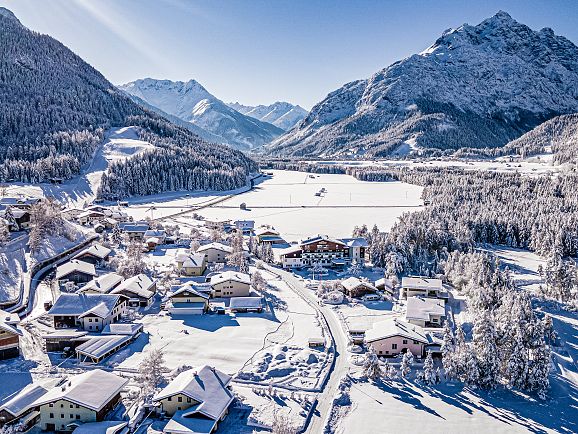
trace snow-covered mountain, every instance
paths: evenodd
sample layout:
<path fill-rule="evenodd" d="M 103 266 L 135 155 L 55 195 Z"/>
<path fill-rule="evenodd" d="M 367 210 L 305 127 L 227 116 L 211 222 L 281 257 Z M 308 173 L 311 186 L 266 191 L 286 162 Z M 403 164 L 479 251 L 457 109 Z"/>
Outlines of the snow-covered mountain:
<path fill-rule="evenodd" d="M 269 145 L 268 152 L 289 155 L 312 155 L 361 154 L 380 156 L 410 152 L 418 148 L 456 149 L 464 147 L 498 147 L 507 143 L 548 119 L 560 114 L 578 112 L 578 48 L 570 41 L 547 28 L 535 31 L 516 21 L 506 13 L 501 11 L 476 26 L 465 24 L 456 29 L 446 30 L 435 43 L 422 52 L 395 63 L 364 80 L 354 81 L 331 93 L 313 108 L 309 114 L 298 126 Z"/>
<path fill-rule="evenodd" d="M 169 114 L 191 123 L 207 132 L 207 139 L 209 136 L 217 137 L 219 143 L 225 143 L 239 149 L 249 150 L 267 143 L 282 134 L 283 130 L 273 125 L 245 115 L 233 109 L 211 94 L 200 84 L 194 80 L 186 82 L 145 78 L 119 86 L 124 91 Z"/>
<path fill-rule="evenodd" d="M 262 121 L 270 123 L 286 131 L 290 130 L 292 128 L 303 119 L 305 118 L 308 112 L 298 105 L 294 105 L 287 102 L 276 102 L 269 105 L 247 106 L 236 102 L 228 104 L 230 107 L 246 115 Z"/>
<path fill-rule="evenodd" d="M 0 7 L 0 181 L 15 180 L 30 182 L 45 181 L 52 177 L 69 179 L 80 172 L 83 166 L 89 163 L 104 137 L 104 131 L 109 127 L 136 126 L 138 131 L 166 153 L 173 147 L 178 148 L 189 160 L 198 162 L 194 181 L 190 181 L 190 189 L 202 188 L 209 189 L 227 188 L 232 184 L 238 186 L 245 184 L 244 178 L 256 165 L 242 153 L 225 146 L 206 142 L 190 131 L 172 124 L 164 118 L 138 105 L 104 78 L 99 72 L 62 44 L 49 36 L 36 33 L 24 27 L 10 11 Z M 163 178 L 177 177 L 181 180 L 186 179 L 182 172 L 171 171 L 175 157 L 171 154 L 166 157 L 166 169 L 163 173 Z M 143 166 L 139 172 L 140 181 L 144 183 L 147 177 L 159 178 L 158 172 L 154 172 Z M 168 190 L 172 185 L 167 182 Z"/>

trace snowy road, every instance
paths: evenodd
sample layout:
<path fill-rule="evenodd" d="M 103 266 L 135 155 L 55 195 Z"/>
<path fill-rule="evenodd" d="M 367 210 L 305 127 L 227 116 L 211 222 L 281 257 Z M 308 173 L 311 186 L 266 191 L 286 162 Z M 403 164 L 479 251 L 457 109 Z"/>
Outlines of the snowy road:
<path fill-rule="evenodd" d="M 318 396 L 318 402 L 314 413 L 305 431 L 303 432 L 315 434 L 323 432 L 326 421 L 332 407 L 333 400 L 337 393 L 340 381 L 348 372 L 347 353 L 348 340 L 336 314 L 326 305 L 319 305 L 318 300 L 313 291 L 305 287 L 302 281 L 295 277 L 293 273 L 273 267 L 265 266 L 268 271 L 279 276 L 287 283 L 289 287 L 300 295 L 309 302 L 322 316 L 326 321 L 331 337 L 335 351 L 334 364 L 322 391 Z"/>

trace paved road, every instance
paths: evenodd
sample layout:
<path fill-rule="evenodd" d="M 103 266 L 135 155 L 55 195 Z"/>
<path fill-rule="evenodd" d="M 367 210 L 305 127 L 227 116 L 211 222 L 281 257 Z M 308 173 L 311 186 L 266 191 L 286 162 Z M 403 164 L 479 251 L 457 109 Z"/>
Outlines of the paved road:
<path fill-rule="evenodd" d="M 267 270 L 281 277 L 289 286 L 292 290 L 296 292 L 309 302 L 324 318 L 328 327 L 335 350 L 335 356 L 333 366 L 331 370 L 330 375 L 322 391 L 318 396 L 318 401 L 316 410 L 305 431 L 307 433 L 318 434 L 323 432 L 324 426 L 332 406 L 332 402 L 337 393 L 340 381 L 348 372 L 347 350 L 348 340 L 339 320 L 335 313 L 326 305 L 319 305 L 318 300 L 313 291 L 305 287 L 302 281 L 295 277 L 293 273 L 273 267 L 267 266 Z"/>

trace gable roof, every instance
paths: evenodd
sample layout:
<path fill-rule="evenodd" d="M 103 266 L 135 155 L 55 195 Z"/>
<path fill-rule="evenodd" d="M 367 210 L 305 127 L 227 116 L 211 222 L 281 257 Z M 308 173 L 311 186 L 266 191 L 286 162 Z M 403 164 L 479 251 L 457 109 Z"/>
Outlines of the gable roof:
<path fill-rule="evenodd" d="M 402 288 L 424 290 L 443 290 L 442 281 L 439 279 L 424 277 L 416 276 L 414 277 L 403 277 L 401 286 Z"/>
<path fill-rule="evenodd" d="M 22 389 L 0 405 L 0 411 L 5 410 L 14 417 L 19 417 L 27 411 L 34 407 L 31 405 L 49 391 L 50 389 L 63 380 L 59 378 L 49 378 L 32 383 L 27 385 Z"/>
<path fill-rule="evenodd" d="M 0 310 L 0 323 L 3 323 L 12 325 L 17 324 L 20 322 L 20 318 L 18 314 L 5 311 L 1 309 Z"/>
<path fill-rule="evenodd" d="M 107 273 L 109 274 L 102 275 L 91 281 L 76 291 L 78 293 L 82 293 L 90 290 L 105 294 L 122 282 L 125 281 L 123 277 L 116 273 Z"/>
<path fill-rule="evenodd" d="M 343 241 L 333 238 L 331 238 L 327 235 L 321 235 L 321 234 L 314 237 L 312 237 L 308 239 L 302 240 L 300 244 L 301 246 L 310 244 L 322 241 L 330 242 L 346 246 L 346 245 Z"/>
<path fill-rule="evenodd" d="M 374 285 L 367 281 L 362 280 L 356 277 L 352 276 L 342 281 L 341 284 L 347 291 L 353 290 L 361 286 L 362 286 L 374 291 L 378 291 L 377 290 Z"/>
<path fill-rule="evenodd" d="M 194 288 L 190 282 L 185 284 L 179 288 L 171 294 L 168 295 L 169 299 L 177 295 L 179 295 L 185 292 L 189 292 L 196 296 L 200 297 L 204 299 L 208 299 L 210 298 L 208 294 L 203 293 Z"/>
<path fill-rule="evenodd" d="M 66 400 L 72 403 L 77 404 L 95 411 L 99 411 L 109 402 L 122 390 L 129 380 L 99 369 L 88 371 L 70 378 L 62 385 L 54 387 L 33 403 L 35 407 L 62 399 Z"/>
<path fill-rule="evenodd" d="M 146 275 L 141 273 L 141 274 L 125 280 L 119 285 L 110 292 L 112 294 L 118 294 L 122 292 L 122 291 L 126 291 L 147 299 L 151 298 L 155 293 L 150 289 L 154 286 L 154 282 Z"/>
<path fill-rule="evenodd" d="M 229 304 L 229 309 L 253 309 L 257 308 L 262 307 L 262 297 L 231 297 Z"/>
<path fill-rule="evenodd" d="M 220 273 L 211 277 L 210 282 L 211 285 L 215 285 L 220 283 L 229 281 L 233 281 L 250 285 L 251 283 L 251 279 L 249 275 L 244 273 L 232 271 L 226 271 L 221 273 Z"/>
<path fill-rule="evenodd" d="M 143 323 L 113 323 L 111 324 L 107 324 L 102 330 L 101 335 L 128 335 L 133 336 L 139 333 L 143 328 Z"/>
<path fill-rule="evenodd" d="M 76 316 L 83 317 L 89 314 L 93 314 L 100 317 L 105 318 L 109 316 L 120 298 L 124 296 L 117 294 L 88 294 L 66 293 L 62 293 L 49 311 L 47 315 L 72 316 Z"/>
<path fill-rule="evenodd" d="M 226 253 L 232 253 L 233 251 L 232 247 L 217 242 L 214 242 L 200 246 L 197 250 L 197 254 L 199 252 L 203 252 L 207 250 L 214 249 L 222 251 Z"/>
<path fill-rule="evenodd" d="M 78 272 L 93 276 L 97 275 L 94 265 L 87 262 L 75 259 L 71 260 L 57 267 L 56 274 L 56 279 L 58 280 L 74 272 Z"/>
<path fill-rule="evenodd" d="M 255 235 L 259 237 L 265 235 L 269 234 L 272 235 L 280 235 L 280 233 L 276 230 L 273 228 L 264 227 L 260 227 L 255 230 Z"/>
<path fill-rule="evenodd" d="M 407 300 L 406 319 L 430 321 L 430 315 L 445 316 L 445 304 L 444 300 L 418 297 L 409 297 Z"/>
<path fill-rule="evenodd" d="M 118 432 L 125 427 L 129 423 L 126 421 L 101 421 L 99 422 L 95 422 L 83 423 L 76 428 L 73 432 L 73 434 L 114 434 Z"/>
<path fill-rule="evenodd" d="M 410 324 L 397 318 L 389 318 L 387 319 L 373 324 L 373 327 L 365 332 L 365 339 L 367 343 L 372 342 L 396 336 L 400 336 L 426 344 L 429 342 L 424 330 L 418 326 Z"/>
<path fill-rule="evenodd" d="M 100 259 L 104 259 L 109 256 L 112 250 L 99 244 L 95 244 L 91 246 L 84 249 L 76 255 L 75 254 L 74 258 L 78 258 L 82 256 L 87 254 L 96 257 Z"/>
<path fill-rule="evenodd" d="M 369 247 L 368 241 L 364 238 L 362 237 L 359 237 L 355 238 L 343 238 L 339 240 L 343 242 L 344 243 L 349 247 Z"/>
<path fill-rule="evenodd" d="M 176 258 L 176 262 L 182 262 L 182 266 L 186 268 L 198 267 L 202 267 L 205 263 L 205 255 L 201 253 L 189 253 L 182 251 L 177 253 Z"/>
<path fill-rule="evenodd" d="M 185 414 L 190 415 L 198 413 L 215 420 L 219 419 L 223 413 L 228 407 L 233 399 L 233 393 L 226 388 L 231 380 L 230 376 L 214 368 L 205 365 L 200 367 L 181 372 L 178 376 L 153 398 L 155 402 L 176 394 L 183 394 L 198 402 L 199 404 L 187 409 Z"/>
<path fill-rule="evenodd" d="M 288 254 L 300 252 L 302 251 L 302 247 L 299 245 L 293 245 L 291 246 L 280 250 L 279 253 L 280 256 L 284 256 Z"/>

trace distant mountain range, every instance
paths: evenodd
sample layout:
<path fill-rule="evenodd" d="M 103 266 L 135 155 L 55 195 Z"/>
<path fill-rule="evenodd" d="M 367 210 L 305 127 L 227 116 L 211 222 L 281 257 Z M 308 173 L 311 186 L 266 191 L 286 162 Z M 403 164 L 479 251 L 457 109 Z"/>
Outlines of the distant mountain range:
<path fill-rule="evenodd" d="M 270 123 L 286 131 L 290 130 L 292 128 L 303 119 L 305 118 L 308 112 L 298 105 L 294 105 L 287 102 L 276 102 L 269 105 L 247 106 L 237 102 L 233 103 L 229 103 L 228 105 L 239 112 L 259 120 Z"/>
<path fill-rule="evenodd" d="M 270 154 L 298 156 L 385 156 L 416 153 L 446 153 L 462 148 L 500 147 L 554 116 L 578 112 L 578 48 L 570 41 L 547 28 L 535 31 L 515 20 L 505 12 L 500 12 L 476 26 L 465 24 L 458 28 L 445 31 L 435 43 L 422 52 L 396 62 L 367 79 L 352 82 L 333 92 L 315 106 L 298 126 L 265 147 Z"/>
<path fill-rule="evenodd" d="M 272 124 L 241 113 L 230 107 L 207 91 L 201 84 L 194 80 L 186 82 L 144 78 L 117 87 L 122 90 L 163 112 L 196 126 L 195 132 L 207 140 L 228 144 L 238 149 L 249 150 L 264 145 L 280 135 L 284 130 Z"/>
<path fill-rule="evenodd" d="M 96 70 L 62 44 L 49 36 L 30 31 L 20 23 L 13 13 L 4 8 L 0 9 L 0 181 L 15 180 L 30 182 L 46 181 L 52 177 L 70 178 L 79 173 L 82 167 L 91 161 L 104 136 L 104 130 L 110 127 L 139 126 L 138 131 L 155 145 L 155 152 L 162 154 L 166 167 L 161 176 L 143 163 L 138 168 L 139 183 L 145 184 L 148 178 L 163 178 L 167 181 L 161 186 L 155 186 L 157 191 L 178 188 L 184 184 L 189 189 L 227 189 L 240 187 L 246 183 L 246 177 L 257 165 L 243 154 L 228 147 L 206 142 L 189 130 L 178 126 L 137 104 L 109 82 Z M 196 164 L 194 175 L 184 171 L 171 173 L 174 158 Z M 123 182 L 122 176 L 117 176 L 118 182 Z"/>

